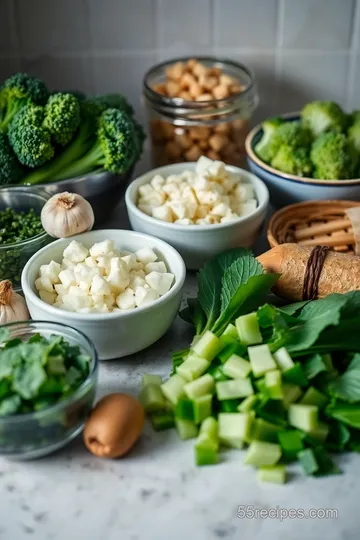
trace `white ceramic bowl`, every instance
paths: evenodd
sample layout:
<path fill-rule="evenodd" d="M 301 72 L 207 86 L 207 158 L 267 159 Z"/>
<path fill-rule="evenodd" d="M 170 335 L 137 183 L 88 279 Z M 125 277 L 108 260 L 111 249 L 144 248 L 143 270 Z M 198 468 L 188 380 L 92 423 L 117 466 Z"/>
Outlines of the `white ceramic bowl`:
<path fill-rule="evenodd" d="M 258 158 L 254 150 L 254 148 L 261 138 L 263 133 L 261 123 L 252 129 L 247 136 L 245 143 L 246 152 L 250 170 L 265 182 L 270 191 L 271 203 L 274 207 L 279 208 L 287 205 L 305 201 L 318 200 L 352 200 L 356 201 L 360 200 L 360 179 L 342 180 L 325 180 L 301 177 L 296 175 L 287 174 L 273 168 Z M 284 121 L 299 120 L 299 113 L 289 113 L 281 116 Z"/>
<path fill-rule="evenodd" d="M 269 199 L 269 194 L 265 184 L 254 175 L 242 169 L 232 166 L 225 167 L 228 171 L 240 175 L 243 180 L 253 185 L 259 205 L 251 214 L 237 219 L 229 223 L 209 225 L 180 225 L 155 219 L 138 209 L 136 205 L 139 186 L 150 182 L 156 173 L 166 177 L 172 174 L 179 174 L 187 170 L 194 170 L 197 163 L 180 163 L 165 166 L 152 170 L 134 180 L 129 186 L 125 195 L 125 200 L 130 222 L 133 229 L 140 232 L 145 232 L 166 241 L 178 250 L 184 259 L 188 269 L 196 270 L 202 267 L 205 262 L 221 252 L 234 247 L 251 247 L 255 242 L 258 236 L 265 217 Z"/>
<path fill-rule="evenodd" d="M 184 262 L 178 252 L 163 241 L 147 235 L 125 230 L 99 230 L 89 232 L 66 239 L 59 240 L 43 248 L 30 259 L 24 268 L 22 275 L 22 287 L 31 316 L 34 320 L 59 322 L 73 327 L 80 330 L 92 340 L 97 350 L 100 360 L 118 358 L 135 353 L 146 348 L 161 338 L 171 325 L 177 313 L 181 299 L 181 295 L 186 273 Z M 175 275 L 175 282 L 168 292 L 150 305 L 123 312 L 100 314 L 83 314 L 65 311 L 47 304 L 40 299 L 34 286 L 34 282 L 38 277 L 40 266 L 54 260 L 61 263 L 63 250 L 73 240 L 77 240 L 88 247 L 106 239 L 113 240 L 116 249 L 135 251 L 144 247 L 151 247 L 166 264 L 170 272 Z"/>

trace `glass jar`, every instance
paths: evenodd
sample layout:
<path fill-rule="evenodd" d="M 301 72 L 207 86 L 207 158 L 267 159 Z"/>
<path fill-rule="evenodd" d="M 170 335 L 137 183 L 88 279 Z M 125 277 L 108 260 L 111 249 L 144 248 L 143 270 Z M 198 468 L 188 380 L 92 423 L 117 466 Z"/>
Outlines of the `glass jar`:
<path fill-rule="evenodd" d="M 196 59 L 183 58 L 165 62 L 152 67 L 144 77 L 143 92 L 148 115 L 153 167 L 185 161 L 195 162 L 202 155 L 234 165 L 242 167 L 245 162 L 245 139 L 250 127 L 250 120 L 258 102 L 258 98 L 254 78 L 250 70 L 242 64 L 229 60 L 223 60 L 212 57 L 200 57 Z"/>

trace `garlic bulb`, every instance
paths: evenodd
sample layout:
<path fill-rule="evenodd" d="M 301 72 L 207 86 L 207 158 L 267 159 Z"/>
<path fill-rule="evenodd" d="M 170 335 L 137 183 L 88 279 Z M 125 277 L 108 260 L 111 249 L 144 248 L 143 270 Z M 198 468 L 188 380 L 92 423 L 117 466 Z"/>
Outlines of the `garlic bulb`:
<path fill-rule="evenodd" d="M 13 291 L 11 280 L 4 280 L 0 282 L 0 325 L 12 322 L 29 320 L 30 316 L 26 303 L 23 297 Z"/>
<path fill-rule="evenodd" d="M 94 214 L 90 203 L 81 196 L 74 193 L 64 192 L 53 196 L 47 201 L 42 210 L 41 215 L 41 220 L 44 230 L 51 236 L 57 238 L 65 238 L 91 230 L 94 223 Z"/>

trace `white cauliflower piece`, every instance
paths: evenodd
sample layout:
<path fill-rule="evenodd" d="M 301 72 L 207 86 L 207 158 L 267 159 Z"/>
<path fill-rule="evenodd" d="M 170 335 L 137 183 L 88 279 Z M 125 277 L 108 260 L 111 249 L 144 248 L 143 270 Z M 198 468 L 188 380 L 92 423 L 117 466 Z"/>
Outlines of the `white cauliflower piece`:
<path fill-rule="evenodd" d="M 129 285 L 130 281 L 129 272 L 126 262 L 119 258 L 112 258 L 111 260 L 110 271 L 108 276 L 107 281 L 112 291 L 119 293 L 125 290 L 125 288 Z"/>
<path fill-rule="evenodd" d="M 157 256 L 151 248 L 150 248 L 144 247 L 146 248 L 142 248 L 135 252 L 136 257 L 138 262 L 139 261 L 144 265 L 148 264 L 149 262 L 153 262 L 157 260 Z"/>
<path fill-rule="evenodd" d="M 76 281 L 74 273 L 71 269 L 64 269 L 66 270 L 62 270 L 59 274 L 59 278 L 62 284 L 67 288 L 68 288 L 72 285 L 76 285 Z"/>
<path fill-rule="evenodd" d="M 136 256 L 134 253 L 130 253 L 132 254 L 122 256 L 121 258 L 127 265 L 129 271 L 131 271 L 135 266 L 136 268 L 137 261 Z"/>
<path fill-rule="evenodd" d="M 159 296 L 161 296 L 168 292 L 174 280 L 174 275 L 170 273 L 161 273 L 154 271 L 147 275 L 145 279 L 147 283 L 151 288 L 157 292 Z"/>
<path fill-rule="evenodd" d="M 104 240 L 104 241 L 96 243 L 90 248 L 90 254 L 92 258 L 98 259 L 98 257 L 112 253 L 114 250 L 114 242 L 111 240 Z"/>
<path fill-rule="evenodd" d="M 63 253 L 63 257 L 74 263 L 78 263 L 84 261 L 85 259 L 88 255 L 89 251 L 84 245 L 77 241 L 73 240 L 65 249 Z"/>
<path fill-rule="evenodd" d="M 123 310 L 127 310 L 132 309 L 136 307 L 135 297 L 133 292 L 132 292 L 128 289 L 126 289 L 126 290 L 119 294 L 116 299 L 116 303 L 119 308 Z"/>
<path fill-rule="evenodd" d="M 90 294 L 93 295 L 98 294 L 103 295 L 107 295 L 111 293 L 110 287 L 108 283 L 103 277 L 96 275 L 92 278 L 92 281 L 90 289 Z"/>
<path fill-rule="evenodd" d="M 136 306 L 140 307 L 143 306 L 147 305 L 153 302 L 157 299 L 159 298 L 159 296 L 157 292 L 151 288 L 147 289 L 144 287 L 137 287 L 135 291 L 135 300 Z"/>
<path fill-rule="evenodd" d="M 42 300 L 47 303 L 47 304 L 52 305 L 55 303 L 57 296 L 58 295 L 54 292 L 50 292 L 46 290 L 42 289 L 39 291 L 39 295 L 41 299 Z"/>
<path fill-rule="evenodd" d="M 153 218 L 158 219 L 162 221 L 169 222 L 173 222 L 173 215 L 171 207 L 170 206 L 172 205 L 161 205 L 163 206 L 153 207 L 152 210 L 152 214 L 151 214 Z"/>
<path fill-rule="evenodd" d="M 159 261 L 157 262 L 152 262 L 145 265 L 145 270 L 146 274 L 147 274 L 154 271 L 156 272 L 163 273 L 167 272 L 167 268 L 164 262 L 163 261 Z"/>

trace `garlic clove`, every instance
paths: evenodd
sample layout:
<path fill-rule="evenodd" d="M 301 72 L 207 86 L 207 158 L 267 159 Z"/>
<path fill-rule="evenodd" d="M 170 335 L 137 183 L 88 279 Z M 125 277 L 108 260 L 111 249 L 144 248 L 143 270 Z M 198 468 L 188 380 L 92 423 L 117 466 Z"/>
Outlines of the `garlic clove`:
<path fill-rule="evenodd" d="M 14 292 L 11 281 L 7 280 L 0 281 L 0 325 L 1 325 L 13 322 L 29 320 L 30 316 L 25 300 L 22 296 Z"/>
<path fill-rule="evenodd" d="M 57 238 L 65 238 L 91 230 L 94 224 L 94 212 L 89 202 L 80 195 L 75 193 L 64 192 L 53 196 L 47 202 L 42 209 L 41 216 L 42 225 L 45 231 L 51 236 Z"/>

